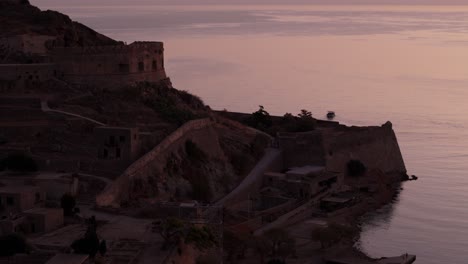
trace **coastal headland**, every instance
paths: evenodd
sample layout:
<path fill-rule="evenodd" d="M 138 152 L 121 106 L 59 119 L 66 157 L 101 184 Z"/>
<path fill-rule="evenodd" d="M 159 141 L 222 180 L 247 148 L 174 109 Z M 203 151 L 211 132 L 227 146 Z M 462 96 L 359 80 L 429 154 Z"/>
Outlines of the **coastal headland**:
<path fill-rule="evenodd" d="M 23 246 L 8 248 L 1 256 L 24 264 L 33 259 L 41 263 L 142 263 L 413 263 L 416 256 L 406 255 L 390 259 L 371 259 L 354 247 L 359 234 L 359 217 L 388 203 L 397 195 L 401 182 L 409 178 L 391 121 L 371 127 L 349 127 L 334 121 L 316 120 L 307 109 L 296 115 L 272 116 L 263 107 L 251 114 L 212 110 L 198 96 L 174 88 L 165 70 L 163 41 L 126 43 L 111 39 L 55 11 L 42 11 L 25 1 L 0 0 L 0 23 L 8 26 L 0 32 L 0 200 L 5 203 L 1 210 L 1 236 L 5 241 L 20 240 Z"/>

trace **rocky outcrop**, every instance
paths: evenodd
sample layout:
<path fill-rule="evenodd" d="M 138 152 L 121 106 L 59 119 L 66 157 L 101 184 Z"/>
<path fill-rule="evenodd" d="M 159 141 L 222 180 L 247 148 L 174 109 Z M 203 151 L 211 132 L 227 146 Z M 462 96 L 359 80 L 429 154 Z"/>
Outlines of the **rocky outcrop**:
<path fill-rule="evenodd" d="M 249 168 L 253 166 L 259 153 L 255 153 L 254 149 L 264 149 L 269 142 L 267 138 L 249 129 L 242 131 L 236 130 L 212 119 L 207 118 L 188 122 L 167 137 L 156 147 L 129 167 L 117 180 L 96 198 L 97 205 L 103 207 L 119 207 L 123 205 L 134 203 L 142 199 L 173 200 L 195 199 L 207 202 L 219 199 L 234 188 L 245 176 L 241 167 L 245 166 Z M 239 158 L 233 153 L 240 153 L 245 160 L 243 166 L 240 166 L 233 161 Z M 238 138 L 232 141 L 233 136 L 241 136 Z M 258 142 L 265 142 L 256 147 L 255 146 Z"/>

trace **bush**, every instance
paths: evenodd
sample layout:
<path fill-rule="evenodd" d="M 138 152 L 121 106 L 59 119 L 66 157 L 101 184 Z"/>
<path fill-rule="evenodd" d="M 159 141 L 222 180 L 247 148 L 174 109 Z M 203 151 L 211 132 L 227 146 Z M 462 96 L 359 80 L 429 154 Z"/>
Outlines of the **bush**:
<path fill-rule="evenodd" d="M 200 228 L 198 227 L 192 226 L 188 231 L 188 232 L 185 238 L 185 243 L 190 244 L 194 244 L 197 249 L 202 250 L 210 249 L 211 248 L 218 245 L 218 242 L 212 230 L 205 226 Z"/>
<path fill-rule="evenodd" d="M 0 170 L 9 170 L 23 172 L 32 172 L 37 171 L 37 165 L 36 163 L 31 157 L 24 154 L 12 154 L 7 157 L 1 160 L 0 163 Z"/>
<path fill-rule="evenodd" d="M 263 106 L 259 105 L 259 110 L 253 113 L 244 121 L 247 125 L 265 132 L 273 125 L 273 122 L 271 117 L 269 113 L 265 110 Z"/>
<path fill-rule="evenodd" d="M 73 216 L 74 212 L 74 209 L 76 205 L 76 201 L 74 197 L 70 194 L 67 193 L 63 195 L 61 199 L 61 208 L 63 208 L 64 216 Z"/>
<path fill-rule="evenodd" d="M 206 202 L 210 202 L 212 198 L 212 191 L 206 176 L 204 176 L 204 174 L 197 173 L 192 175 L 191 175 L 189 179 L 187 180 L 190 182 L 192 189 L 192 198 L 195 200 Z"/>
<path fill-rule="evenodd" d="M 207 158 L 207 156 L 204 151 L 200 149 L 195 143 L 190 140 L 187 140 L 185 143 L 185 148 L 188 158 L 193 161 L 200 162 L 205 161 Z"/>
<path fill-rule="evenodd" d="M 14 256 L 12 255 L 23 253 L 28 253 L 30 249 L 30 247 L 27 243 L 25 239 L 23 237 L 16 234 L 11 234 L 9 235 L 1 236 L 0 239 L 0 256 L 5 257 Z"/>
<path fill-rule="evenodd" d="M 359 160 L 350 160 L 347 164 L 347 174 L 352 177 L 359 177 L 363 175 L 367 170 L 366 166 Z"/>

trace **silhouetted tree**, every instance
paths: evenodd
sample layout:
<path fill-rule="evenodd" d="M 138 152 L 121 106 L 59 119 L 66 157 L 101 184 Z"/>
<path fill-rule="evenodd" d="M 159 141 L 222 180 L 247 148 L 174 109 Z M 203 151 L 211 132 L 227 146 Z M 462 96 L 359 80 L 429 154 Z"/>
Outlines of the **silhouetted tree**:
<path fill-rule="evenodd" d="M 163 220 L 153 222 L 153 231 L 159 233 L 164 240 L 162 247 L 162 249 L 166 249 L 169 245 L 177 242 L 181 238 L 184 231 L 186 227 L 184 222 L 177 218 L 170 217 Z"/>
<path fill-rule="evenodd" d="M 21 153 L 16 153 L 18 154 L 12 154 L 8 156 L 0 161 L 0 170 L 8 170 L 24 172 L 32 172 L 37 171 L 37 165 L 36 163 L 31 157 Z"/>
<path fill-rule="evenodd" d="M 100 250 L 101 249 L 98 236 L 96 230 L 96 222 L 94 216 L 93 217 L 89 219 L 88 224 L 87 230 L 83 238 L 74 241 L 71 246 L 75 253 L 80 254 L 86 254 L 92 257 L 93 259 Z"/>
<path fill-rule="evenodd" d="M 263 131 L 267 131 L 267 129 L 271 127 L 273 123 L 272 119 L 270 115 L 264 108 L 261 104 L 258 110 L 249 116 L 246 121 L 247 125 L 258 129 Z"/>
<path fill-rule="evenodd" d="M 61 206 L 63 209 L 65 217 L 66 216 L 71 216 L 73 215 L 73 211 L 76 205 L 76 201 L 74 197 L 71 194 L 67 193 L 63 195 L 61 199 Z"/>
<path fill-rule="evenodd" d="M 27 243 L 25 239 L 21 236 L 17 234 L 9 234 L 11 235 L 0 236 L 0 256 L 7 257 L 12 256 L 16 254 L 23 253 L 27 253 L 30 251 L 30 247 Z"/>

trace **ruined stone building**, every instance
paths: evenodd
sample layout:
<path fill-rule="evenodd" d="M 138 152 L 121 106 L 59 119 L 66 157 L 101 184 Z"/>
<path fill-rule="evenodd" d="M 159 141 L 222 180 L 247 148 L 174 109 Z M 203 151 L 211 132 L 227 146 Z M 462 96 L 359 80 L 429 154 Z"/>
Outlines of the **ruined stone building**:
<path fill-rule="evenodd" d="M 20 35 L 0 38 L 0 90 L 5 90 L 33 86 L 35 82 L 57 79 L 74 86 L 88 86 L 96 88 L 116 88 L 139 82 L 157 82 L 167 78 L 164 66 L 164 50 L 162 42 L 137 42 L 127 45 L 122 44 L 105 46 L 71 47 L 54 47 L 54 39 L 50 36 Z M 21 54 L 20 59 L 21 63 L 7 63 L 9 58 L 17 56 Z"/>
<path fill-rule="evenodd" d="M 135 42 L 129 45 L 104 46 L 96 47 L 84 47 L 56 48 L 53 52 L 52 59 L 60 68 L 63 80 L 72 84 L 81 85 L 91 84 L 94 85 L 118 86 L 122 84 L 127 84 L 144 81 L 155 82 L 165 79 L 166 75 L 164 67 L 163 42 Z"/>
<path fill-rule="evenodd" d="M 97 127 L 94 132 L 97 146 L 98 148 L 98 158 L 105 160 L 113 160 L 132 161 L 137 158 L 139 153 L 140 147 L 137 128 L 108 127 Z"/>

